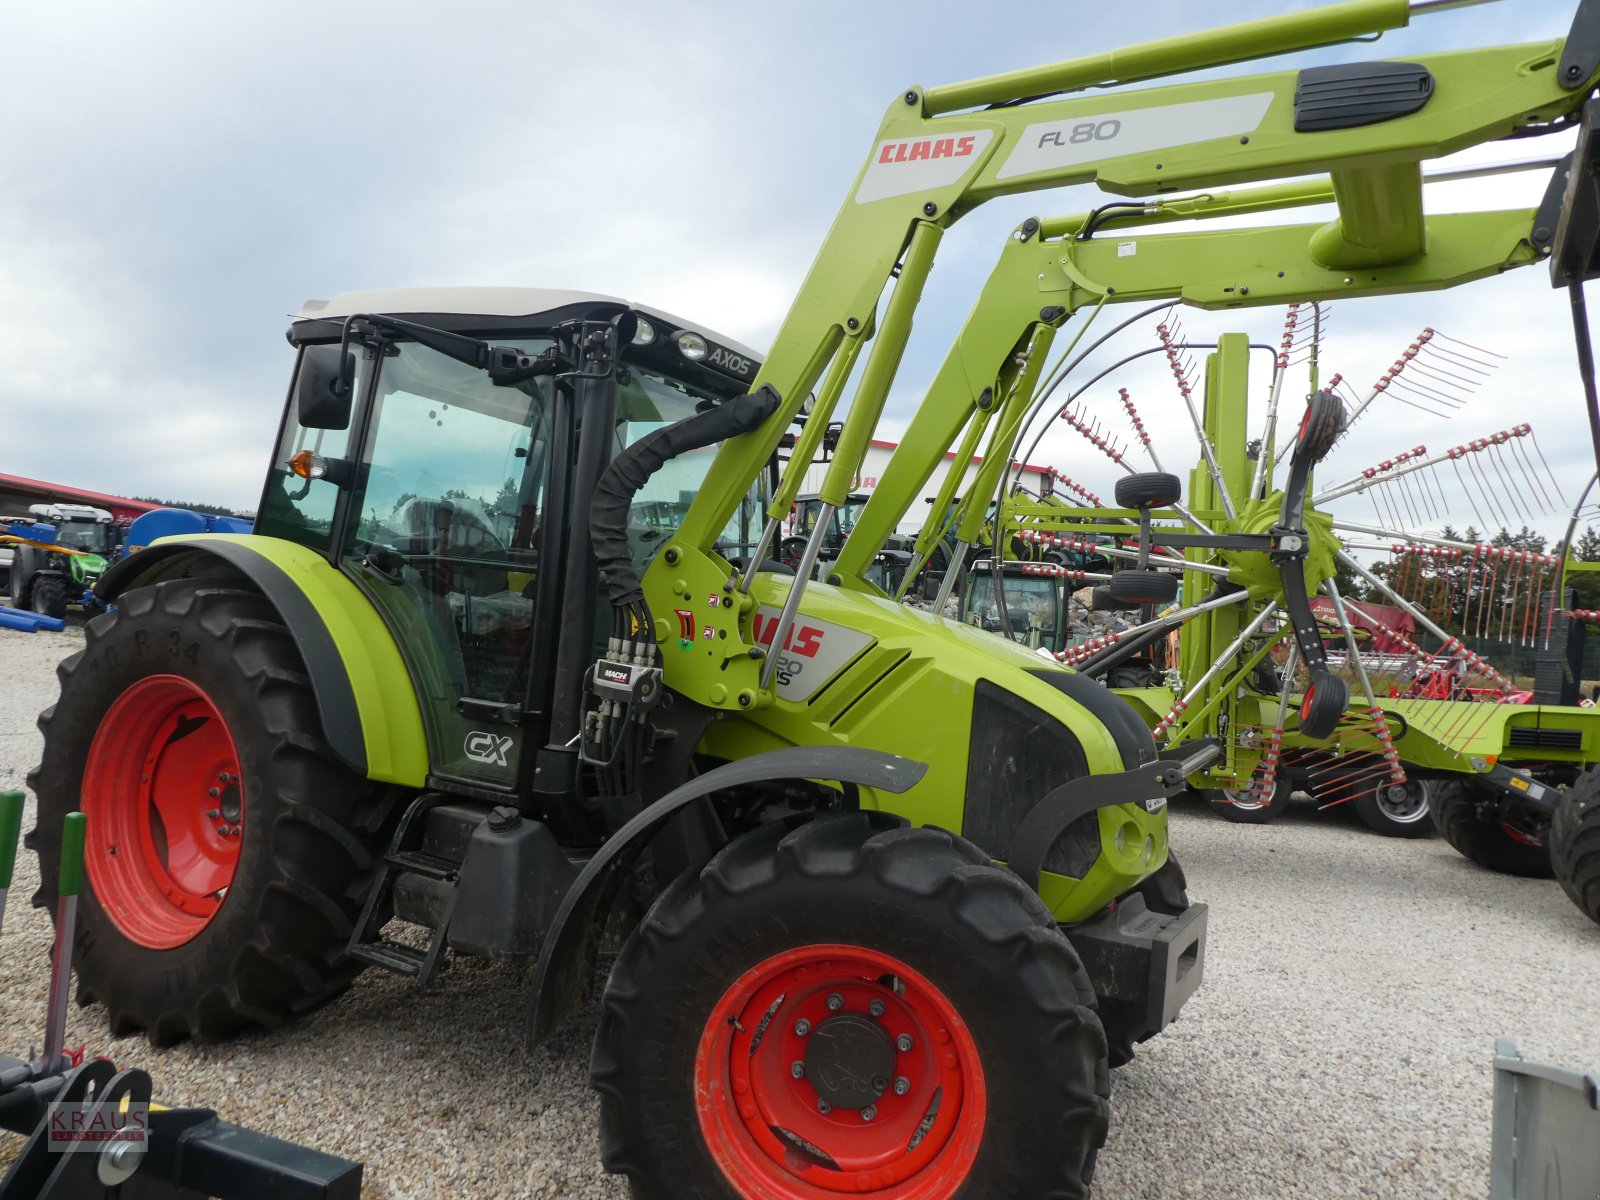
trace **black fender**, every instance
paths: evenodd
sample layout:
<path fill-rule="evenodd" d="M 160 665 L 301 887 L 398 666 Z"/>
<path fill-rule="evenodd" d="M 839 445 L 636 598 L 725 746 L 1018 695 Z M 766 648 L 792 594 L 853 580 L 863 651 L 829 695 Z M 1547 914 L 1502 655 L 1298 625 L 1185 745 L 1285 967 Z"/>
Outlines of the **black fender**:
<path fill-rule="evenodd" d="M 365 777 L 369 766 L 361 714 L 345 664 L 326 622 L 301 587 L 280 566 L 246 544 L 206 535 L 156 544 L 112 563 L 93 587 L 96 597 L 108 605 L 129 589 L 174 579 L 216 574 L 204 565 L 208 558 L 226 565 L 231 575 L 242 576 L 274 605 L 290 632 L 306 668 L 322 721 L 324 735 L 335 756 L 345 765 Z"/>
<path fill-rule="evenodd" d="M 927 769 L 927 764 L 871 749 L 839 746 L 808 746 L 769 751 L 719 767 L 688 781 L 642 810 L 606 841 L 584 867 L 563 900 L 543 943 L 530 995 L 528 1038 L 531 1047 L 543 1042 L 586 1000 L 594 954 L 609 910 L 628 874 L 653 836 L 675 815 L 711 792 L 756 782 L 784 779 L 831 780 L 895 794 L 903 793 L 920 781 Z"/>

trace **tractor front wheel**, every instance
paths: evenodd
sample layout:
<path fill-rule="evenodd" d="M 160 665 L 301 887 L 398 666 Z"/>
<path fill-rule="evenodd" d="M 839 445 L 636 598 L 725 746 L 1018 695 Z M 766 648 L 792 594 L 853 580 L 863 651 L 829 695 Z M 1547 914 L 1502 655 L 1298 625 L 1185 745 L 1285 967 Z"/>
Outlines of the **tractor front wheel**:
<path fill-rule="evenodd" d="M 1582 775 L 1564 795 L 1552 823 L 1550 846 L 1552 865 L 1562 887 L 1580 910 L 1596 922 L 1600 922 L 1600 768 L 1594 768 Z"/>
<path fill-rule="evenodd" d="M 629 1176 L 633 1197 L 663 1200 L 760 1197 L 764 1200 L 822 1200 L 846 1195 L 887 1200 L 1029 1200 L 1086 1196 L 1095 1158 L 1106 1133 L 1109 1084 L 1105 1038 L 1081 961 L 1038 897 L 971 844 L 943 832 L 902 827 L 878 814 L 863 813 L 800 824 L 776 823 L 745 835 L 665 890 L 620 954 L 607 986 L 591 1076 L 602 1097 L 602 1156 L 608 1169 Z"/>
<path fill-rule="evenodd" d="M 1553 873 L 1550 850 L 1542 841 L 1483 810 L 1493 799 L 1482 790 L 1466 780 L 1450 779 L 1435 786 L 1430 793 L 1429 809 L 1434 825 L 1449 844 L 1464 856 L 1478 865 L 1499 873 L 1530 878 L 1551 878 Z"/>
<path fill-rule="evenodd" d="M 75 957 L 82 999 L 105 1002 L 114 1036 L 144 1029 L 154 1043 L 218 1039 L 247 1029 L 275 1026 L 336 996 L 357 973 L 343 953 L 391 806 L 386 792 L 335 762 L 321 737 L 319 716 L 299 653 L 273 607 L 260 595 L 233 588 L 176 581 L 126 593 L 115 610 L 89 622 L 84 650 L 60 666 L 61 698 L 38 720 L 45 739 L 41 765 L 29 778 L 38 798 L 38 826 L 28 835 L 43 877 L 34 905 L 54 908 L 64 816 L 81 807 L 87 817 L 86 889 L 80 897 Z"/>
<path fill-rule="evenodd" d="M 29 607 L 34 612 L 54 618 L 62 618 L 66 616 L 69 604 L 69 593 L 66 581 L 59 575 L 40 575 L 34 581 L 29 594 Z"/>

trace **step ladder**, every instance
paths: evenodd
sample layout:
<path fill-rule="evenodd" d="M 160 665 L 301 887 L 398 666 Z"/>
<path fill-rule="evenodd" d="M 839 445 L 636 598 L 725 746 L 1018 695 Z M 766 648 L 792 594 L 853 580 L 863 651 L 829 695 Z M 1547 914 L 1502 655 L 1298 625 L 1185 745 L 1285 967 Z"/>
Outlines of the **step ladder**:
<path fill-rule="evenodd" d="M 461 864 L 419 849 L 429 810 L 451 801 L 451 796 L 429 792 L 414 799 L 406 809 L 374 876 L 360 915 L 347 944 L 347 954 L 355 960 L 414 978 L 420 987 L 431 983 L 442 961 L 457 893 L 455 888 Z M 426 950 L 382 938 L 381 932 L 397 877 L 406 872 L 450 884 L 440 922 L 434 927 Z"/>

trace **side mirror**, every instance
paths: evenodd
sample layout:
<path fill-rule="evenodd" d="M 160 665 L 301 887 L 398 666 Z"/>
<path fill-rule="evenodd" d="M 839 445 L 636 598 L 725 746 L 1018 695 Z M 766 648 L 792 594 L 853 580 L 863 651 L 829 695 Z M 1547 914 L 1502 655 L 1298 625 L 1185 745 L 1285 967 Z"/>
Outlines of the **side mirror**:
<path fill-rule="evenodd" d="M 303 428 L 338 430 L 348 429 L 351 419 L 354 369 L 352 357 L 341 344 L 307 345 L 303 351 L 294 393 L 299 423 Z"/>

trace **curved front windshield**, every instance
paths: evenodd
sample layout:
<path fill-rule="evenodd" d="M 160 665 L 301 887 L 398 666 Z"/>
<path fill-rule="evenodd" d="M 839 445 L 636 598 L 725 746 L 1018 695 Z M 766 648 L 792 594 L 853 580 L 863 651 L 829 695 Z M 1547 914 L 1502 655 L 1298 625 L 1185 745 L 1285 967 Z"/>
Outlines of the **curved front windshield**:
<path fill-rule="evenodd" d="M 718 447 L 712 446 L 686 452 L 668 460 L 636 492 L 630 511 L 629 540 L 636 569 L 642 572 L 681 523 L 707 476 Z M 616 453 L 652 432 L 721 403 L 722 397 L 644 365 L 625 361 L 618 371 Z M 727 524 L 714 548 L 725 557 L 733 559 L 749 554 L 758 538 L 762 518 L 760 496 L 753 489 Z"/>
<path fill-rule="evenodd" d="M 1053 647 L 1057 637 L 1061 604 L 1059 582 L 1049 577 L 1015 575 L 1009 572 L 1004 576 L 1002 592 L 1012 639 L 1034 648 L 1041 646 Z M 963 603 L 963 619 L 968 623 L 989 631 L 1004 634 L 1006 622 L 1002 621 L 993 575 L 990 570 L 980 567 L 972 572 L 967 582 L 968 590 Z"/>
<path fill-rule="evenodd" d="M 67 547 L 105 556 L 109 555 L 113 549 L 112 527 L 109 523 L 68 521 L 57 526 L 57 544 Z"/>

